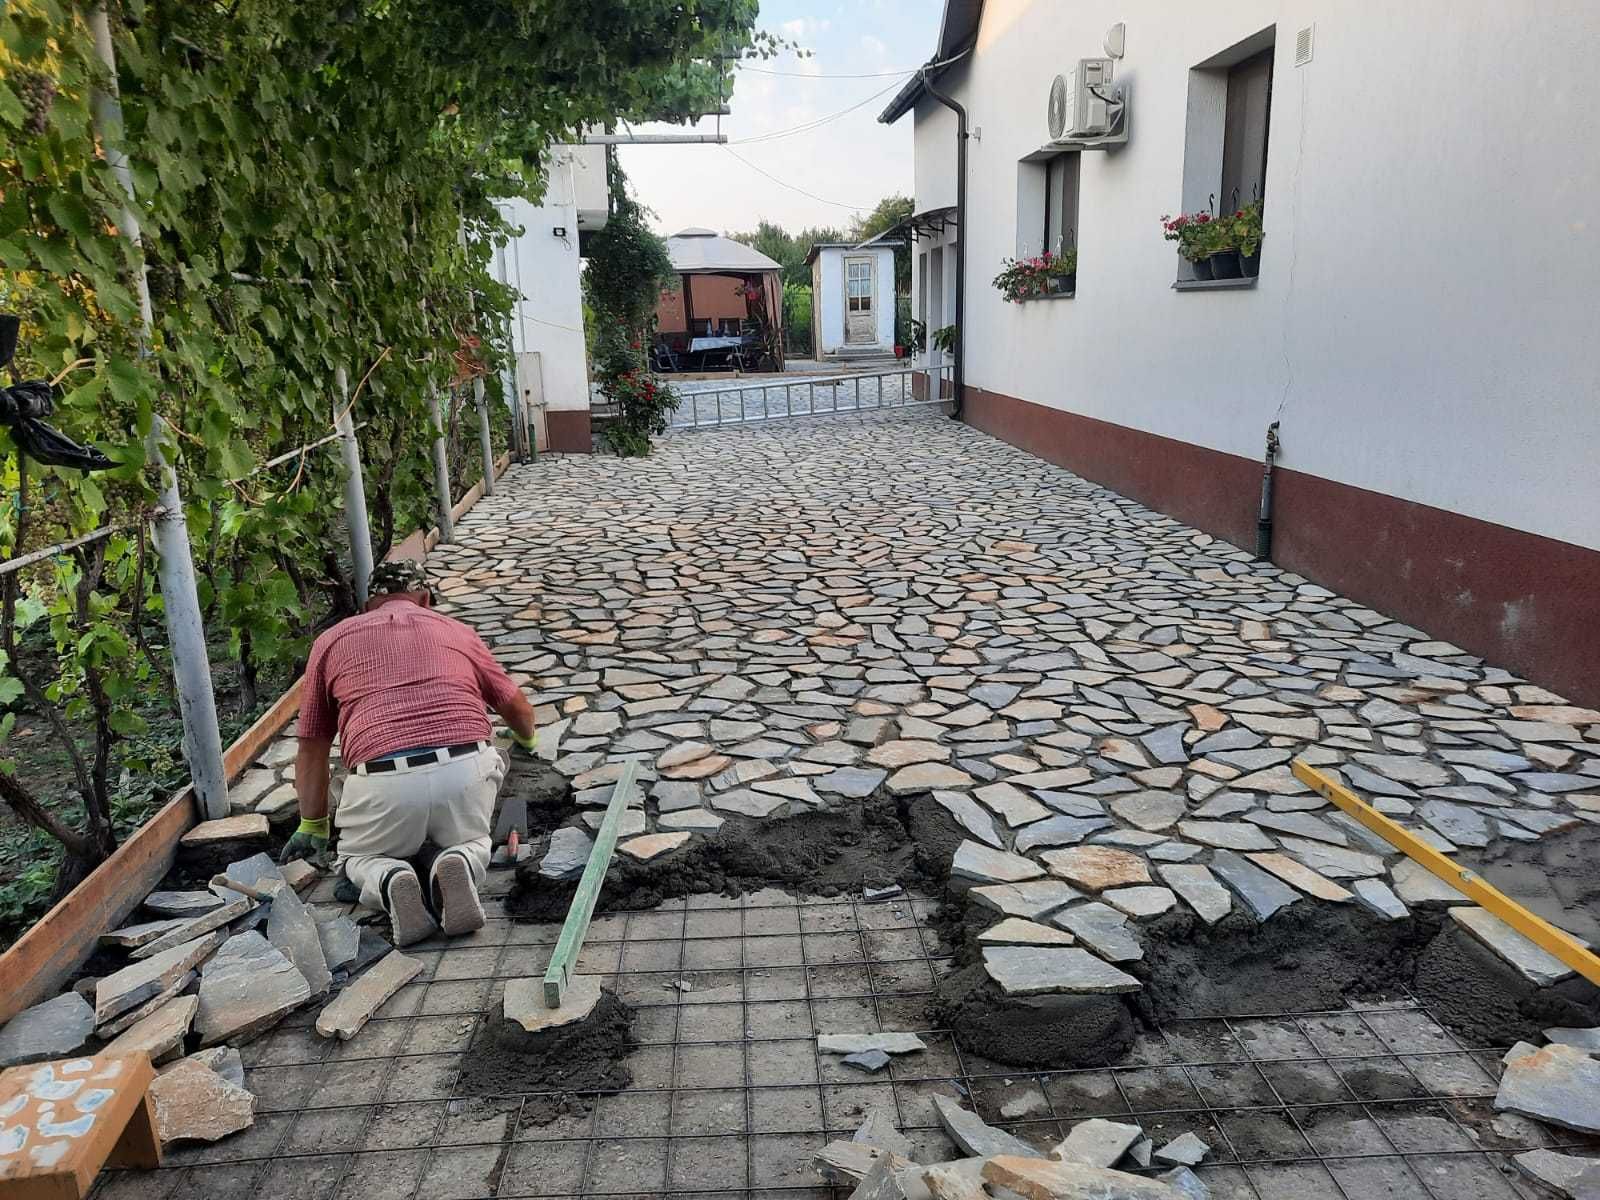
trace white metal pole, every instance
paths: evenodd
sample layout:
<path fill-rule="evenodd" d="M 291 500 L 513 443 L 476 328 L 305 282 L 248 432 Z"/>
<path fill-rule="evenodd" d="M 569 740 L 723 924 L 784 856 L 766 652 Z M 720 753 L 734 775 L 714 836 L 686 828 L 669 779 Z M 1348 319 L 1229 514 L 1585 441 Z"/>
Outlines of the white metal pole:
<path fill-rule="evenodd" d="M 351 551 L 356 608 L 363 608 L 367 602 L 373 565 L 372 547 L 364 487 L 363 469 L 349 395 L 348 377 L 344 365 L 335 368 L 336 397 L 334 405 L 335 427 L 339 435 L 345 472 L 344 487 L 345 516 Z"/>
<path fill-rule="evenodd" d="M 206 640 L 200 611 L 190 543 L 177 476 L 162 450 L 163 418 L 154 415 L 147 441 L 148 458 L 159 472 L 159 510 L 152 522 L 159 580 L 183 728 L 183 747 L 200 813 L 209 820 L 228 816 L 229 802 Z M 116 60 L 106 8 L 99 3 L 88 14 L 97 56 L 108 71 L 108 90 L 95 90 L 92 99 L 94 122 L 107 160 L 126 197 L 119 219 L 122 234 L 137 247 L 143 246 L 130 165 L 121 143 L 123 122 L 117 88 Z M 154 322 L 146 270 L 142 261 L 134 281 L 142 318 L 141 352 Z"/>
<path fill-rule="evenodd" d="M 485 496 L 492 496 L 494 492 L 494 460 L 490 418 L 485 395 L 485 386 L 481 376 L 473 379 L 473 391 L 479 426 L 479 437 L 483 462 L 483 487 Z"/>
<path fill-rule="evenodd" d="M 445 430 L 437 388 L 430 384 L 428 395 L 430 416 L 434 431 L 432 450 L 439 518 L 440 540 L 446 544 L 454 541 L 453 519 L 451 513 L 452 504 Z"/>

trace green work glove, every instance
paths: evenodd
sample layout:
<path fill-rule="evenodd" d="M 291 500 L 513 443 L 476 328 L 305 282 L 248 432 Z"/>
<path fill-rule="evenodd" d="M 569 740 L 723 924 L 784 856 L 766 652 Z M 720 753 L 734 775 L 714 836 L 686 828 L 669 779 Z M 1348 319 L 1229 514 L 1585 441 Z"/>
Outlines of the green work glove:
<path fill-rule="evenodd" d="M 330 818 L 324 817 L 319 819 L 302 818 L 296 831 L 287 842 L 279 858 L 279 863 L 287 863 L 296 859 L 304 859 L 315 862 L 327 855 L 330 835 Z"/>
<path fill-rule="evenodd" d="M 525 737 L 510 729 L 509 734 L 514 747 L 520 749 L 524 755 L 531 757 L 535 755 L 537 744 L 537 732 Z"/>

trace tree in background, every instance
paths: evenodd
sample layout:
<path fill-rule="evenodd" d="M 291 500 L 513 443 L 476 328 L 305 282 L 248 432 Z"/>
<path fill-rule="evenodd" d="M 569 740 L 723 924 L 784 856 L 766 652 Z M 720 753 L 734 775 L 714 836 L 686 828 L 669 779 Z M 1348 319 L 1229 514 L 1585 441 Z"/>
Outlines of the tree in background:
<path fill-rule="evenodd" d="M 732 240 L 749 246 L 777 262 L 783 267 L 784 284 L 810 287 L 811 271 L 805 260 L 811 246 L 817 243 L 847 241 L 849 235 L 842 229 L 831 227 L 809 227 L 792 234 L 770 221 L 761 220 L 754 232 L 725 234 Z"/>
<path fill-rule="evenodd" d="M 851 240 L 858 242 L 867 240 L 884 232 L 913 214 L 914 202 L 912 198 L 896 194 L 884 198 L 865 218 L 859 219 L 852 225 Z M 897 294 L 909 294 L 911 286 L 911 257 L 909 245 L 899 242 L 895 247 L 895 289 Z"/>

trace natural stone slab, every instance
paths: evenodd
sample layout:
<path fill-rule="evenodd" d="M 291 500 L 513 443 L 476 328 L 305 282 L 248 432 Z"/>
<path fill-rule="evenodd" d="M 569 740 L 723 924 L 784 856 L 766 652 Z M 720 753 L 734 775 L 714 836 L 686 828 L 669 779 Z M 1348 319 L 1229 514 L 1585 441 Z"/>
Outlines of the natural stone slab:
<path fill-rule="evenodd" d="M 1178 827 L 1180 832 L 1186 839 L 1216 848 L 1241 851 L 1272 850 L 1276 848 L 1274 842 L 1257 826 L 1243 822 L 1210 821 L 1197 819 L 1180 820 Z"/>
<path fill-rule="evenodd" d="M 1001 782 L 978 788 L 974 793 L 978 801 L 997 814 L 1012 828 L 1043 820 L 1050 815 L 1050 810 L 1018 788 L 1008 783 Z"/>
<path fill-rule="evenodd" d="M 1226 850 L 1218 850 L 1213 856 L 1210 865 L 1212 872 L 1221 877 L 1259 921 L 1265 921 L 1280 909 L 1292 904 L 1300 899 L 1300 894 L 1277 878 L 1236 854 Z"/>
<path fill-rule="evenodd" d="M 875 1073 L 887 1067 L 891 1061 L 891 1056 L 880 1050 L 873 1050 L 844 1056 L 841 1060 L 841 1064 L 868 1073 Z"/>
<path fill-rule="evenodd" d="M 1417 813 L 1428 825 L 1457 845 L 1479 848 L 1488 846 L 1492 836 L 1487 821 L 1482 813 L 1466 805 L 1430 798 L 1418 807 Z"/>
<path fill-rule="evenodd" d="M 1555 1027 L 1544 1029 L 1543 1034 L 1550 1043 L 1572 1046 L 1592 1055 L 1600 1055 L 1600 1027 L 1590 1028 L 1572 1028 Z"/>
<path fill-rule="evenodd" d="M 1550 986 L 1574 974 L 1573 969 L 1485 909 L 1477 906 L 1460 906 L 1449 909 L 1450 917 L 1471 935 L 1535 986 Z M 1600 1104 L 1600 1095 L 1596 1095 L 1596 1102 Z"/>
<path fill-rule="evenodd" d="M 913 1158 L 915 1151 L 909 1139 L 902 1134 L 896 1125 L 892 1110 L 881 1105 L 871 1105 L 862 1123 L 852 1134 L 851 1140 L 857 1143 L 876 1147 L 899 1154 L 909 1160 Z"/>
<path fill-rule="evenodd" d="M 525 977 L 508 980 L 505 986 L 503 1012 L 506 1020 L 515 1022 L 530 1034 L 574 1023 L 588 1017 L 600 1000 L 602 992 L 600 976 L 576 974 L 571 980 L 559 1008 L 546 1007 L 543 978 Z"/>
<path fill-rule="evenodd" d="M 1343 833 L 1325 821 L 1307 812 L 1276 812 L 1268 810 L 1248 813 L 1243 819 L 1269 830 L 1340 846 L 1348 846 L 1348 839 Z"/>
<path fill-rule="evenodd" d="M 1212 1193 L 1205 1183 L 1187 1166 L 1177 1166 L 1157 1177 L 1158 1181 L 1170 1186 L 1182 1200 L 1212 1200 Z"/>
<path fill-rule="evenodd" d="M 655 761 L 659 772 L 703 759 L 713 753 L 713 747 L 705 743 L 692 741 L 681 743 L 661 753 Z"/>
<path fill-rule="evenodd" d="M 99 940 L 102 945 L 128 949 L 138 948 L 169 932 L 187 925 L 190 919 L 186 917 L 175 917 L 130 925 L 101 935 Z M 220 900 L 212 895 L 213 900 L 220 904 Z"/>
<path fill-rule="evenodd" d="M 661 833 L 636 837 L 618 844 L 617 850 L 640 862 L 649 861 L 682 846 L 691 839 L 692 833 L 686 830 L 668 833 Z"/>
<path fill-rule="evenodd" d="M 1419 758 L 1402 755 L 1367 753 L 1355 754 L 1356 761 L 1387 779 L 1419 787 L 1434 787 L 1447 785 L 1453 781 L 1452 775 L 1446 768 Z"/>
<path fill-rule="evenodd" d="M 1213 925 L 1228 914 L 1232 907 L 1231 893 L 1221 885 L 1203 864 L 1161 864 L 1157 869 L 1163 881 L 1176 891 L 1208 925 Z"/>
<path fill-rule="evenodd" d="M 210 891 L 185 890 L 181 891 L 158 890 L 147 896 L 142 905 L 149 912 L 159 917 L 192 919 L 220 907 L 224 902 L 223 898 Z"/>
<path fill-rule="evenodd" d="M 1212 1148 L 1193 1132 L 1189 1131 L 1174 1139 L 1161 1148 L 1154 1151 L 1154 1156 L 1167 1162 L 1187 1166 L 1199 1165 Z"/>
<path fill-rule="evenodd" d="M 0 1068 L 9 1067 L 67 1057 L 83 1046 L 96 1026 L 96 1011 L 76 991 L 67 991 L 49 1000 L 22 1011 L 0 1029 Z"/>
<path fill-rule="evenodd" d="M 241 1088 L 245 1086 L 245 1074 L 239 1050 L 226 1046 L 218 1046 L 196 1052 L 165 1067 L 163 1071 L 175 1069 L 181 1062 L 195 1062 L 214 1071 L 228 1081 Z"/>
<path fill-rule="evenodd" d="M 932 1100 L 941 1123 L 955 1144 L 968 1154 L 980 1158 L 987 1158 L 994 1155 L 1008 1155 L 1023 1159 L 1042 1159 L 1040 1152 L 1010 1134 L 987 1125 L 977 1114 L 960 1106 L 954 1099 L 934 1093 Z"/>
<path fill-rule="evenodd" d="M 984 966 L 989 975 L 1007 995 L 1031 995 L 1045 993 L 1108 994 L 1139 991 L 1142 986 L 1138 980 L 1078 947 L 1041 946 L 984 946 L 983 951 Z"/>
<path fill-rule="evenodd" d="M 921 763 L 947 761 L 951 755 L 950 749 L 931 741 L 907 740 L 894 740 L 876 746 L 866 756 L 868 761 L 878 766 L 894 769 L 912 766 Z"/>
<path fill-rule="evenodd" d="M 911 1159 L 882 1147 L 849 1139 L 837 1139 L 829 1142 L 814 1154 L 812 1161 L 815 1169 L 824 1182 L 837 1187 L 866 1187 L 865 1183 L 881 1160 L 887 1159 L 888 1169 L 895 1170 L 908 1168 L 914 1165 Z M 851 1195 L 862 1195 L 858 1188 Z"/>
<path fill-rule="evenodd" d="M 150 1085 L 147 1093 L 155 1109 L 157 1129 L 163 1145 L 188 1141 L 212 1142 L 251 1126 L 254 1120 L 255 1096 L 247 1090 L 234 1084 L 206 1066 L 192 1060 L 185 1060 L 159 1075 Z"/>
<path fill-rule="evenodd" d="M 1411 906 L 1438 905 L 1471 905 L 1471 900 L 1413 860 L 1406 858 L 1396 864 L 1391 873 L 1394 890 L 1400 900 Z"/>
<path fill-rule="evenodd" d="M 1102 846 L 1078 846 L 1044 852 L 1039 856 L 1052 873 L 1089 892 L 1098 892 L 1106 888 L 1150 883 L 1150 877 L 1147 865 L 1143 859 L 1128 851 Z"/>
<path fill-rule="evenodd" d="M 548 848 L 539 868 L 539 875 L 550 880 L 565 880 L 577 877 L 584 870 L 593 847 L 593 839 L 579 826 L 564 826 L 551 832 Z"/>
<path fill-rule="evenodd" d="M 331 972 L 322 948 L 321 935 L 314 916 L 291 888 L 282 888 L 272 901 L 266 931 L 267 940 L 285 955 L 306 980 L 312 999 L 325 995 L 331 984 Z"/>
<path fill-rule="evenodd" d="M 659 773 L 663 779 L 674 780 L 698 780 L 717 775 L 732 764 L 732 758 L 723 754 L 709 754 L 676 766 L 661 769 Z"/>
<path fill-rule="evenodd" d="M 993 849 L 968 838 L 961 843 L 954 855 L 950 870 L 952 876 L 976 881 L 982 884 L 1023 882 L 1044 875 L 1044 869 L 1027 858 Z"/>
<path fill-rule="evenodd" d="M 1081 817 L 1066 815 L 1058 815 L 1029 824 L 1016 835 L 1014 847 L 1018 853 L 1027 853 L 1038 847 L 1056 847 L 1077 844 L 1090 835 L 1114 825 L 1114 821 L 1108 817 Z"/>
<path fill-rule="evenodd" d="M 821 776 L 815 777 L 811 783 L 818 792 L 853 799 L 863 799 L 873 794 L 888 776 L 885 770 L 847 766 Z"/>
<path fill-rule="evenodd" d="M 1577 1048 L 1556 1044 L 1511 1060 L 1506 1064 L 1494 1102 L 1496 1111 L 1509 1111 L 1542 1120 L 1562 1128 L 1600 1135 L 1600 1063 Z"/>
<path fill-rule="evenodd" d="M 1536 1149 L 1512 1156 L 1513 1163 L 1525 1174 L 1549 1188 L 1557 1194 L 1577 1200 L 1600 1200 L 1600 1160 L 1569 1155 L 1543 1149 Z"/>
<path fill-rule="evenodd" d="M 180 844 L 189 848 L 226 841 L 268 837 L 270 830 L 270 824 L 266 816 L 258 813 L 246 813 L 209 821 L 202 822 L 181 836 Z"/>
<path fill-rule="evenodd" d="M 687 831 L 709 833 L 719 830 L 724 822 L 723 818 L 703 808 L 691 808 L 660 814 L 656 822 L 658 829 L 664 832 Z"/>
<path fill-rule="evenodd" d="M 748 789 L 739 788 L 710 797 L 710 803 L 719 810 L 754 819 L 762 819 L 787 806 L 789 802 L 784 796 L 759 793 Z"/>
<path fill-rule="evenodd" d="M 1037 920 L 1081 897 L 1082 893 L 1057 880 L 1045 879 L 1013 884 L 977 886 L 970 889 L 967 897 L 1004 915 Z"/>
<path fill-rule="evenodd" d="M 619 837 L 630 837 L 643 834 L 647 828 L 646 813 L 641 808 L 625 807 L 619 815 L 617 833 Z M 605 811 L 600 809 L 594 809 L 581 814 L 582 823 L 592 831 L 597 832 L 604 821 Z"/>
<path fill-rule="evenodd" d="M 970 775 L 946 764 L 929 762 L 917 764 L 898 771 L 889 778 L 886 785 L 892 795 L 905 795 L 944 789 L 970 787 L 974 781 Z"/>
<path fill-rule="evenodd" d="M 989 1183 L 1006 1189 L 1028 1200 L 1185 1200 L 1181 1193 L 1158 1181 L 1122 1172 L 1081 1163 L 1034 1159 L 1004 1154 L 990 1157 L 983 1167 L 983 1178 Z"/>
<path fill-rule="evenodd" d="M 202 1047 L 225 1041 L 246 1041 L 269 1028 L 311 997 L 311 987 L 290 960 L 256 931 L 251 931 L 233 936 L 202 969 L 196 1025 Z"/>
<path fill-rule="evenodd" d="M 188 1033 L 198 1007 L 198 997 L 190 995 L 176 997 L 129 1028 L 104 1048 L 103 1054 L 110 1057 L 125 1056 L 141 1050 L 148 1055 L 152 1062 L 158 1063 L 179 1047 Z"/>
<path fill-rule="evenodd" d="M 916 1034 L 907 1032 L 882 1032 L 870 1034 L 818 1034 L 817 1046 L 820 1053 L 847 1055 L 877 1050 L 890 1054 L 902 1054 L 925 1050 L 927 1045 Z"/>
<path fill-rule="evenodd" d="M 1348 890 L 1282 853 L 1257 853 L 1246 854 L 1247 859 L 1303 892 L 1318 899 L 1342 903 L 1352 900 L 1352 893 Z"/>
<path fill-rule="evenodd" d="M 148 959 L 134 963 L 100 980 L 96 987 L 95 1014 L 97 1023 L 103 1026 L 112 1019 L 165 991 L 206 959 L 227 940 L 227 934 L 217 931 L 175 947 Z"/>
<path fill-rule="evenodd" d="M 1051 919 L 1057 925 L 1073 933 L 1079 941 L 1093 949 L 1097 954 L 1111 962 L 1135 961 L 1144 958 L 1143 947 L 1129 929 L 1126 916 L 1109 906 L 1098 902 L 1070 907 L 1055 914 Z"/>
<path fill-rule="evenodd" d="M 1142 830 L 1156 832 L 1168 829 L 1185 814 L 1187 807 L 1182 798 L 1167 793 L 1154 791 L 1142 791 L 1113 798 L 1109 803 L 1110 808 L 1118 817 Z"/>
<path fill-rule="evenodd" d="M 317 928 L 319 940 L 326 964 L 331 973 L 355 961 L 360 949 L 361 927 L 346 915 L 319 922 Z"/>
<path fill-rule="evenodd" d="M 246 896 L 224 904 L 194 919 L 178 929 L 172 931 L 134 950 L 129 957 L 135 961 L 149 958 L 225 926 L 255 908 L 255 902 Z"/>
<path fill-rule="evenodd" d="M 1058 1161 L 1085 1164 L 1097 1167 L 1113 1167 L 1144 1134 L 1141 1126 L 1095 1118 L 1078 1122 L 1065 1139 L 1051 1150 L 1050 1157 Z"/>
<path fill-rule="evenodd" d="M 114 1018 L 99 1025 L 94 1035 L 103 1040 L 113 1039 L 157 1011 L 173 999 L 188 992 L 198 978 L 198 971 L 190 969 L 155 996 Z"/>
<path fill-rule="evenodd" d="M 961 828 L 972 837 L 995 849 L 1002 849 L 1004 844 L 994 825 L 994 818 L 965 793 L 945 791 L 935 791 L 932 795 L 933 800 L 946 810 Z M 1018 851 L 1025 851 L 1028 847 L 1020 845 L 1020 834 Z"/>
<path fill-rule="evenodd" d="M 321 1036 L 350 1040 L 385 1002 L 422 970 L 422 963 L 397 951 L 391 951 L 322 1009 L 316 1021 L 316 1031 Z"/>
<path fill-rule="evenodd" d="M 1352 881 L 1351 890 L 1362 905 L 1379 916 L 1389 920 L 1403 919 L 1409 916 L 1409 909 L 1388 885 L 1379 880 L 1369 878 Z"/>
<path fill-rule="evenodd" d="M 1076 939 L 1070 933 L 1029 920 L 1016 917 L 1008 917 L 978 934 L 978 942 L 983 945 L 1073 945 Z"/>
<path fill-rule="evenodd" d="M 1112 889 L 1108 889 L 1101 894 L 1101 898 L 1129 916 L 1142 919 L 1148 919 L 1171 910 L 1177 903 L 1177 897 L 1166 887 L 1146 885 Z"/>

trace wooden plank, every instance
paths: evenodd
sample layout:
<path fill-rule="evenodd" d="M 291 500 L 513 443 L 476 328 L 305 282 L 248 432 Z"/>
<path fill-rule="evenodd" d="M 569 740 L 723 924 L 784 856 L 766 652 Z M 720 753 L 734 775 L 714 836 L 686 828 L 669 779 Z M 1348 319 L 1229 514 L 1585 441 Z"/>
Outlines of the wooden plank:
<path fill-rule="evenodd" d="M 1571 936 L 1507 897 L 1472 871 L 1457 865 L 1453 860 L 1367 804 L 1347 788 L 1297 758 L 1290 764 L 1294 776 L 1433 874 L 1596 985 L 1600 985 L 1600 958 Z"/>
<path fill-rule="evenodd" d="M 610 799 L 544 978 L 545 1003 L 548 1008 L 559 1008 L 570 981 L 572 969 L 581 951 L 615 846 L 621 817 L 636 787 L 637 759 L 627 759 L 624 764 Z"/>

